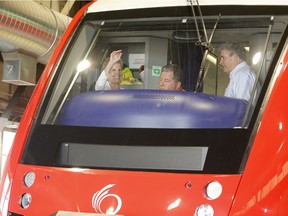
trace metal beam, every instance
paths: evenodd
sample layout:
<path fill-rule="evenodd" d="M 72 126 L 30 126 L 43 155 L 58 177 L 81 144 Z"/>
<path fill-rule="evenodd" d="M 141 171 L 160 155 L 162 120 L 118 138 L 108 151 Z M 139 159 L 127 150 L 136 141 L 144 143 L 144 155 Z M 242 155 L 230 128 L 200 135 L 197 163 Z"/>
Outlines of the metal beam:
<path fill-rule="evenodd" d="M 75 2 L 75 0 L 67 0 L 67 1 L 64 7 L 61 11 L 61 14 L 63 14 L 67 16 L 68 16 L 69 13 Z"/>

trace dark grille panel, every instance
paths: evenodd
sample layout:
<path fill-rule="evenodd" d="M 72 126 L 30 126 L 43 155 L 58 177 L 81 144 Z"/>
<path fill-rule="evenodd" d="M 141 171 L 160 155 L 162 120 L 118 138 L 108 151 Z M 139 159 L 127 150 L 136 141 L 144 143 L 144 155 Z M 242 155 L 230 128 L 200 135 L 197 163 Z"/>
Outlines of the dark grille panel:
<path fill-rule="evenodd" d="M 133 99 L 141 99 L 148 100 L 146 99 L 157 100 L 175 100 L 175 96 L 174 95 L 166 94 L 135 94 L 133 97 Z"/>

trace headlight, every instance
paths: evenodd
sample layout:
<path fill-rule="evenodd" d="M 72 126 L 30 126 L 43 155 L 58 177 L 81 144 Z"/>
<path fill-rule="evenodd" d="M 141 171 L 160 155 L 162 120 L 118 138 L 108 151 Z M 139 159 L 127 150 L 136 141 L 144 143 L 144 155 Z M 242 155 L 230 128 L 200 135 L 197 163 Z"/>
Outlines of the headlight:
<path fill-rule="evenodd" d="M 25 174 L 24 179 L 24 183 L 26 187 L 31 187 L 35 181 L 36 176 L 34 172 L 29 172 Z"/>
<path fill-rule="evenodd" d="M 203 204 L 199 206 L 196 210 L 194 216 L 212 216 L 214 215 L 214 211 L 212 207 L 213 206 L 211 206 L 208 204 Z"/>
<path fill-rule="evenodd" d="M 27 209 L 30 205 L 32 200 L 32 196 L 28 193 L 26 193 L 22 195 L 20 199 L 20 204 L 22 208 Z"/>
<path fill-rule="evenodd" d="M 214 182 L 210 182 L 207 186 L 205 190 L 205 192 L 208 198 L 211 200 L 217 199 L 222 193 L 222 186 L 219 182 L 215 181 Z"/>

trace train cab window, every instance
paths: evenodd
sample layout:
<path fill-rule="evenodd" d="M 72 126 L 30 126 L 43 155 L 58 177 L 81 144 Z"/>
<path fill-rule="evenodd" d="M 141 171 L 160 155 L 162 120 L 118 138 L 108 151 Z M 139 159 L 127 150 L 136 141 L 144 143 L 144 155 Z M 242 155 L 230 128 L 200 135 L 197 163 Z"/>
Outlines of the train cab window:
<path fill-rule="evenodd" d="M 254 71 L 256 79 L 252 94 L 258 95 L 265 80 L 266 72 L 281 35 L 281 20 L 272 23 L 278 23 L 272 26 L 271 16 L 235 16 L 216 16 L 204 17 L 208 35 L 204 35 L 203 29 L 196 33 L 194 17 L 176 17 L 146 18 L 111 20 L 87 20 L 83 22 L 80 32 L 75 35 L 74 40 L 67 52 L 66 59 L 59 68 L 61 70 L 54 82 L 55 86 L 42 122 L 46 124 L 54 124 L 80 126 L 111 127 L 194 128 L 232 128 L 247 127 L 255 102 L 227 97 L 223 96 L 230 78 L 219 64 L 220 56 L 219 46 L 223 43 L 236 39 L 245 46 L 248 58 L 247 62 Z M 103 69 L 102 64 L 112 51 L 122 49 L 122 61 L 129 66 L 129 62 L 133 70 L 137 70 L 140 65 L 145 64 L 145 82 L 135 78 L 131 84 L 124 87 L 119 91 L 95 91 L 95 83 Z M 161 67 L 170 63 L 178 64 L 183 70 L 182 82 L 185 92 L 166 91 L 158 91 L 159 75 Z M 209 38 L 210 43 L 205 42 L 205 36 Z M 137 55 L 140 59 L 134 59 L 130 59 Z M 269 40 L 264 48 L 262 44 Z"/>

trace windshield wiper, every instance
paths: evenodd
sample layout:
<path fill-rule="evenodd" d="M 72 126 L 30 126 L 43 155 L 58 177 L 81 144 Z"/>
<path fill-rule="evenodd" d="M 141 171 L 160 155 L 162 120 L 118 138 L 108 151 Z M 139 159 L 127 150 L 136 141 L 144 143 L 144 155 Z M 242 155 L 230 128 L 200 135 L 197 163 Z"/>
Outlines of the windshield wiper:
<path fill-rule="evenodd" d="M 190 4 L 192 12 L 194 19 L 196 29 L 198 37 L 198 41 L 194 44 L 196 45 L 200 45 L 204 47 L 206 49 L 205 50 L 200 67 L 200 68 L 195 89 L 195 92 L 197 92 L 202 84 L 203 80 L 206 75 L 203 76 L 203 73 L 206 59 L 210 48 L 210 44 L 214 35 L 216 29 L 221 16 L 221 14 L 219 14 L 210 36 L 209 41 L 208 38 L 207 33 L 204 21 L 201 10 L 198 0 L 195 0 L 198 10 L 202 24 L 205 40 L 206 41 L 202 41 L 200 34 L 200 33 L 196 16 L 196 13 L 195 13 L 193 0 L 187 0 Z"/>

